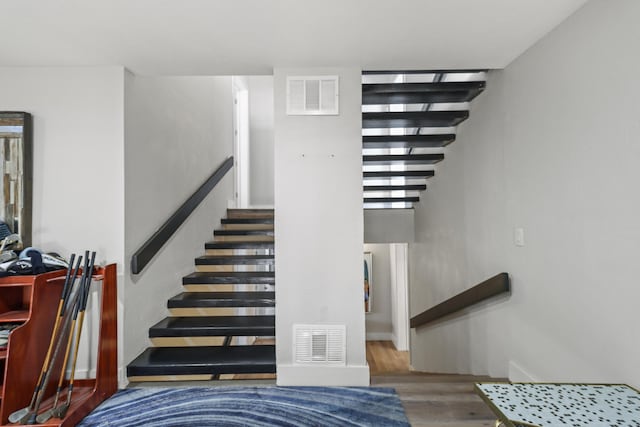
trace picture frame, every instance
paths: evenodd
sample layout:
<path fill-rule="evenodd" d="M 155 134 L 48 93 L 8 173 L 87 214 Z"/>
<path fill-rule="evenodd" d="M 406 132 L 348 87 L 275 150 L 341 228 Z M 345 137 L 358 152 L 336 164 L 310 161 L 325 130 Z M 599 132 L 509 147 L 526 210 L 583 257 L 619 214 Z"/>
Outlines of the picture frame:
<path fill-rule="evenodd" d="M 372 309 L 372 293 L 373 287 L 372 272 L 373 274 L 372 265 L 372 252 L 364 252 L 364 290 L 363 288 L 364 296 L 364 307 L 365 313 L 371 313 Z"/>

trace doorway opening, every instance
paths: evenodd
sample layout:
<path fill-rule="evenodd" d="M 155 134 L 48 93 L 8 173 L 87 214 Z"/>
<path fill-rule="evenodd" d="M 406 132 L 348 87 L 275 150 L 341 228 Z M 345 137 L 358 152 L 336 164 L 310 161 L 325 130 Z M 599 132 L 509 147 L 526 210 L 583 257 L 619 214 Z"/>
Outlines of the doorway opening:
<path fill-rule="evenodd" d="M 235 197 L 232 203 L 238 208 L 274 208 L 274 133 L 273 76 L 233 76 L 232 80 L 233 102 L 233 121 L 234 133 L 233 137 Z"/>
<path fill-rule="evenodd" d="M 367 311 L 365 315 L 365 323 L 367 346 L 367 358 L 372 374 L 386 372 L 409 371 L 409 336 L 408 277 L 408 243 L 403 243 L 364 244 L 366 259 L 369 264 L 369 271 L 364 275 L 368 279 L 369 295 Z"/>

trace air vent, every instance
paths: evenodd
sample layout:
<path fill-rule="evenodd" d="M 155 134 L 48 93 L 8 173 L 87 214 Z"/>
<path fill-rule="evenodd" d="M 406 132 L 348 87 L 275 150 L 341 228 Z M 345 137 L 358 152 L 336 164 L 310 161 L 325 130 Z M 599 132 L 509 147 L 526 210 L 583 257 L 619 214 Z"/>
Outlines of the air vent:
<path fill-rule="evenodd" d="M 335 115 L 339 114 L 339 84 L 338 76 L 289 76 L 287 79 L 287 115 Z"/>
<path fill-rule="evenodd" d="M 294 360 L 296 364 L 316 364 L 339 365 L 345 365 L 346 361 L 346 342 L 345 337 L 346 333 L 346 329 L 344 325 L 299 325 L 294 325 Z"/>

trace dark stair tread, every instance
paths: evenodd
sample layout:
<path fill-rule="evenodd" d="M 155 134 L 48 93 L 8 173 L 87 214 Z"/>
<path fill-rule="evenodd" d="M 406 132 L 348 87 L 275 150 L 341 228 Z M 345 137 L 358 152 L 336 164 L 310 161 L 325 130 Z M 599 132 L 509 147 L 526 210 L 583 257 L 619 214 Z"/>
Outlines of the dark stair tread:
<path fill-rule="evenodd" d="M 195 264 L 198 265 L 269 265 L 274 264 L 274 255 L 205 255 L 195 259 Z"/>
<path fill-rule="evenodd" d="M 404 185 L 367 185 L 363 186 L 363 192 L 390 191 L 421 191 L 426 190 L 427 186 L 424 184 L 408 184 Z"/>
<path fill-rule="evenodd" d="M 270 241 L 213 241 L 205 243 L 205 249 L 274 249 L 274 242 Z"/>
<path fill-rule="evenodd" d="M 407 165 L 426 164 L 432 164 L 444 160 L 444 154 L 409 154 L 405 155 L 391 154 L 386 154 L 382 155 L 363 155 L 363 163 L 370 165 L 388 165 L 403 164 Z"/>
<path fill-rule="evenodd" d="M 407 75 L 416 74 L 462 74 L 487 72 L 489 69 L 444 69 L 442 70 L 363 70 L 362 73 L 364 75 L 378 75 L 401 74 Z"/>
<path fill-rule="evenodd" d="M 254 235 L 267 236 L 274 236 L 274 230 L 262 230 L 240 229 L 221 229 L 217 230 L 214 230 L 214 236 L 250 236 Z"/>
<path fill-rule="evenodd" d="M 465 110 L 450 110 L 448 111 L 420 111 L 398 112 L 368 112 L 362 113 L 362 128 L 368 128 L 420 127 L 448 127 L 455 126 L 468 118 L 469 112 Z"/>
<path fill-rule="evenodd" d="M 167 304 L 168 308 L 218 307 L 271 307 L 275 306 L 275 292 L 252 291 L 246 292 L 184 292 L 169 299 Z"/>
<path fill-rule="evenodd" d="M 405 202 L 419 202 L 419 197 L 415 196 L 417 197 L 391 197 L 369 198 L 364 198 L 364 203 L 382 203 Z"/>
<path fill-rule="evenodd" d="M 271 336 L 275 335 L 275 316 L 264 316 L 204 316 L 182 317 L 167 317 L 149 329 L 149 337 L 180 337 L 203 336 Z"/>
<path fill-rule="evenodd" d="M 221 224 L 273 224 L 275 219 L 271 218 L 224 218 L 221 220 Z"/>
<path fill-rule="evenodd" d="M 432 82 L 410 83 L 386 83 L 362 84 L 362 100 L 363 104 L 400 104 L 423 103 L 447 103 L 468 102 L 474 99 L 477 95 L 483 91 L 486 85 L 485 81 L 470 81 L 466 82 Z"/>
<path fill-rule="evenodd" d="M 127 376 L 133 376 L 215 374 L 236 373 L 276 373 L 275 345 L 255 345 L 253 346 L 219 346 L 197 347 L 164 347 L 148 348 L 127 366 Z"/>
<path fill-rule="evenodd" d="M 229 272 L 195 272 L 183 277 L 183 285 L 194 284 L 224 284 L 228 283 L 237 284 L 273 284 L 275 281 L 275 273 L 272 271 L 260 271 L 252 272 L 233 271 Z"/>
<path fill-rule="evenodd" d="M 431 170 L 419 171 L 412 170 L 408 171 L 369 171 L 363 172 L 363 179 L 380 179 L 397 177 L 416 178 L 427 178 L 435 176 L 435 171 Z"/>
<path fill-rule="evenodd" d="M 372 148 L 384 149 L 391 148 L 438 148 L 446 146 L 455 140 L 456 134 L 445 134 L 406 135 L 390 135 L 368 136 L 363 136 L 363 148 L 367 149 Z"/>
<path fill-rule="evenodd" d="M 362 93 L 362 105 L 369 105 L 406 104 L 423 104 L 446 103 L 455 103 L 468 102 L 474 99 L 481 91 L 475 90 L 467 91 L 441 91 L 423 92 L 417 91 L 413 92 L 409 91 L 401 91 L 393 93 Z"/>

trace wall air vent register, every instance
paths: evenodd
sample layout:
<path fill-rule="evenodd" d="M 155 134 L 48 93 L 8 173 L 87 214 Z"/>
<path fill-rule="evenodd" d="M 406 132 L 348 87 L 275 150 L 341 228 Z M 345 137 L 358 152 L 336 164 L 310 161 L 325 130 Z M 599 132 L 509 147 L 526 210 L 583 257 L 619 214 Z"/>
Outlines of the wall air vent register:
<path fill-rule="evenodd" d="M 287 76 L 287 115 L 339 115 L 339 81 L 338 76 Z"/>
<path fill-rule="evenodd" d="M 293 326 L 294 338 L 294 363 L 300 364 L 346 365 L 346 329 L 345 325 L 310 325 L 296 324 Z"/>

